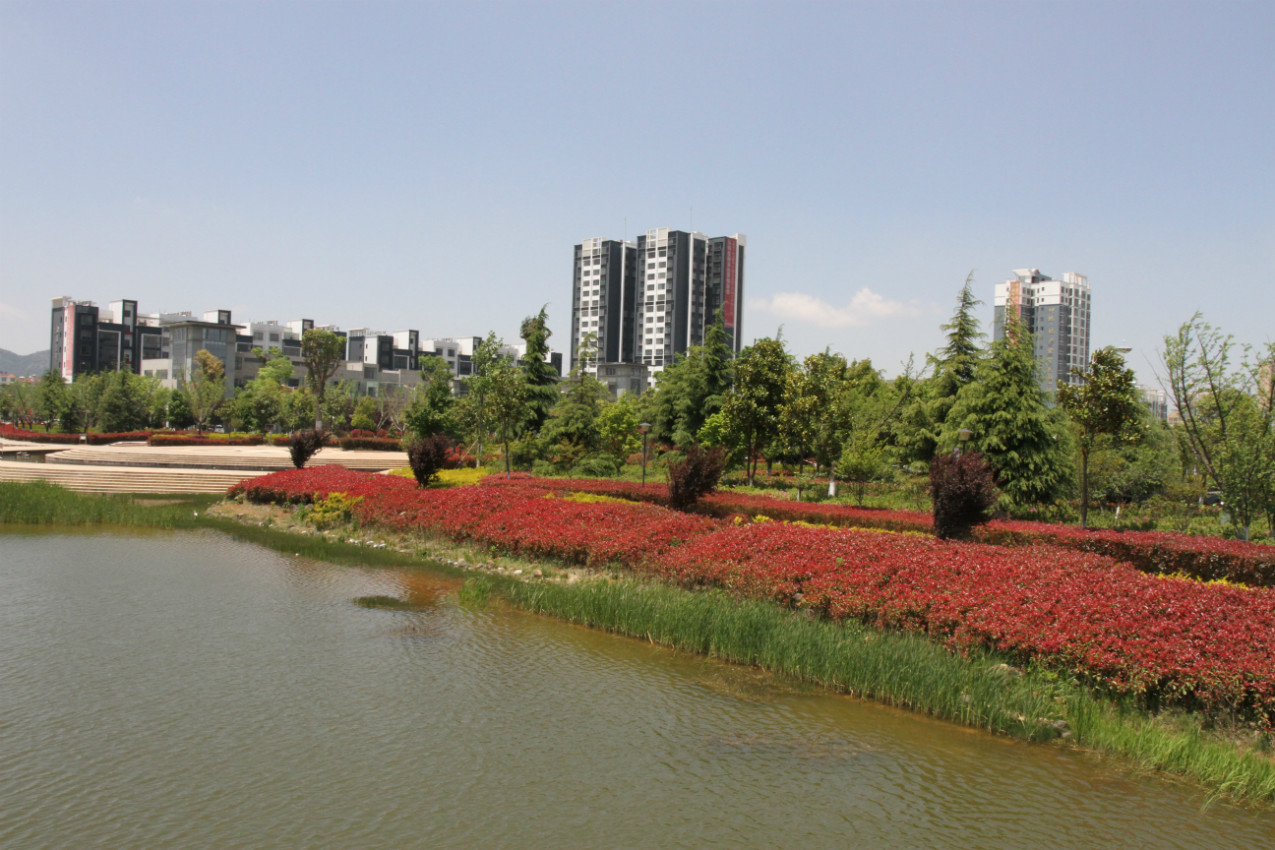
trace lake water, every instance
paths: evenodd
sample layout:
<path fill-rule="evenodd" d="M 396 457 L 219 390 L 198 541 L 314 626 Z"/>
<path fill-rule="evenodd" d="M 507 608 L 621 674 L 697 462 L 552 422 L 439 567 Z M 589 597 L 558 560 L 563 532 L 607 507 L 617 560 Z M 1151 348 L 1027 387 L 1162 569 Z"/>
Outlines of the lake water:
<path fill-rule="evenodd" d="M 281 554 L 213 532 L 140 534 L 0 533 L 0 848 L 277 848 L 1073 847 L 1242 848 L 1272 846 L 1275 814 L 1218 804 L 1203 810 L 1203 795 L 1188 786 L 1132 773 L 1119 763 L 1052 747 L 1026 745 L 858 701 L 792 686 L 758 673 L 517 612 L 467 609 L 455 604 L 456 579 L 423 569 L 347 567 Z M 410 599 L 421 607 L 406 611 L 367 609 L 352 600 L 373 594 Z"/>

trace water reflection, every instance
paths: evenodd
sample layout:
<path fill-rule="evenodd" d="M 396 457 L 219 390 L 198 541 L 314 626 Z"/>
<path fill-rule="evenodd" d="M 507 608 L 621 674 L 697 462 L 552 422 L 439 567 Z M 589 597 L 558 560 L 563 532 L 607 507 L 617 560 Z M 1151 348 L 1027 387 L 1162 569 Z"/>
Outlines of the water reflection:
<path fill-rule="evenodd" d="M 1275 828 L 1271 814 L 1220 806 L 1201 812 L 1199 794 L 1167 782 L 1131 776 L 1117 765 L 1054 747 L 1032 747 L 775 680 L 769 676 L 516 612 L 466 609 L 453 604 L 456 581 L 424 570 L 342 567 L 277 553 L 208 533 L 171 535 L 6 535 L 0 538 L 0 628 L 0 846 L 6 847 L 410 847 L 937 847 L 1264 846 Z M 352 600 L 380 596 L 413 603 L 412 610 L 365 609 Z"/>

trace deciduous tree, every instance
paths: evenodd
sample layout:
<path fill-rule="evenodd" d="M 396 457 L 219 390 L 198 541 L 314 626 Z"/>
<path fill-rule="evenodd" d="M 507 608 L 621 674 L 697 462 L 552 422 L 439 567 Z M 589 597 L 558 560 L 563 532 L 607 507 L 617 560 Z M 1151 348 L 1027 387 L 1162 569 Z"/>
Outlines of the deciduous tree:
<path fill-rule="evenodd" d="M 1233 363 L 1234 339 L 1211 326 L 1197 313 L 1172 336 L 1166 337 L 1163 356 L 1173 402 L 1181 418 L 1183 434 L 1196 461 L 1221 492 L 1244 538 L 1249 536 L 1253 519 L 1264 511 L 1275 520 L 1275 411 L 1271 408 L 1275 390 L 1275 343 L 1269 343 L 1261 350 L 1245 347 L 1241 364 Z"/>
<path fill-rule="evenodd" d="M 36 386 L 34 405 L 35 417 L 50 430 L 56 425 L 61 425 L 60 429 L 68 433 L 75 431 L 75 424 L 72 420 L 73 408 L 70 390 L 58 369 L 50 369 L 43 373 Z"/>
<path fill-rule="evenodd" d="M 511 473 L 510 442 L 527 421 L 528 411 L 527 397 L 528 389 L 524 373 L 511 358 L 498 355 L 488 375 L 489 386 L 487 397 L 492 421 L 501 439 L 507 479 Z"/>
<path fill-rule="evenodd" d="M 316 400 L 316 409 L 314 430 L 321 430 L 323 405 L 326 396 L 328 383 L 343 360 L 345 349 L 345 340 L 339 335 L 329 331 L 311 328 L 304 332 L 302 340 L 302 358 L 307 370 L 306 379 L 307 385 Z"/>
<path fill-rule="evenodd" d="M 763 448 L 770 445 L 777 438 L 780 413 L 789 376 L 794 368 L 791 355 L 787 351 L 781 338 L 765 338 L 744 349 L 734 364 L 734 385 L 723 406 L 732 442 L 744 450 L 748 485 L 754 484 L 758 459 Z"/>
<path fill-rule="evenodd" d="M 600 447 L 602 451 L 614 457 L 621 463 L 628 457 L 639 450 L 641 443 L 638 430 L 640 419 L 637 399 L 632 394 L 626 394 L 617 401 L 604 405 L 597 415 L 596 423 Z"/>
<path fill-rule="evenodd" d="M 206 350 L 201 348 L 195 355 L 193 372 L 189 379 L 179 375 L 179 385 L 186 401 L 186 406 L 199 434 L 203 433 L 211 419 L 225 399 L 225 379 L 224 366 L 221 360 Z"/>
<path fill-rule="evenodd" d="M 492 331 L 475 349 L 472 358 L 472 374 L 460 379 L 465 391 L 457 406 L 458 421 L 476 447 L 476 456 L 480 465 L 484 462 L 483 443 L 495 427 L 495 382 L 493 377 L 501 361 L 508 361 L 500 351 L 502 343 Z"/>
<path fill-rule="evenodd" d="M 1120 352 L 1109 346 L 1093 352 L 1088 366 L 1085 370 L 1074 369 L 1073 374 L 1082 382 L 1078 385 L 1065 385 L 1059 388 L 1057 395 L 1058 402 L 1067 413 L 1076 432 L 1076 443 L 1080 458 L 1081 528 L 1087 528 L 1089 493 L 1088 475 L 1090 456 L 1100 438 L 1105 436 L 1116 442 L 1134 442 L 1141 436 L 1140 419 L 1140 405 L 1133 371 L 1127 368 Z"/>

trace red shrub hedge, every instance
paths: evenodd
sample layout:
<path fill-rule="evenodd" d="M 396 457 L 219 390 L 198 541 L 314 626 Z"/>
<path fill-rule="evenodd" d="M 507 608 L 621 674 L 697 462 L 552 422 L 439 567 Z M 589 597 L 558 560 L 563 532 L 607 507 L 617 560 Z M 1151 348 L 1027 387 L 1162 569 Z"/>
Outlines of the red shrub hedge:
<path fill-rule="evenodd" d="M 149 431 L 107 433 L 89 433 L 86 440 L 82 434 L 67 434 L 35 432 L 0 423 L 0 437 L 29 442 L 52 444 L 76 444 L 103 445 L 117 442 L 146 440 L 157 432 Z"/>
<path fill-rule="evenodd" d="M 1129 563 L 1142 571 L 1155 574 L 1179 573 L 1203 580 L 1223 579 L 1259 587 L 1275 587 L 1275 547 L 1236 540 L 1161 532 L 1082 530 L 1076 527 L 1024 521 L 993 521 L 974 530 L 974 539 L 982 542 L 1018 546 L 1045 544 L 1106 555 Z M 804 503 L 766 496 L 719 491 L 703 498 L 694 507 L 695 512 L 717 517 L 764 515 L 773 519 L 862 528 L 933 533 L 932 515 L 915 511 L 867 508 L 821 503 Z M 543 479 L 517 473 L 511 480 L 488 479 L 487 484 L 595 493 L 659 504 L 668 504 L 667 488 L 662 483 L 643 486 L 630 482 L 587 479 Z"/>
<path fill-rule="evenodd" d="M 987 545 L 955 543 L 854 530 L 829 530 L 765 523 L 721 530 L 666 553 L 655 568 L 662 577 L 686 585 L 704 584 L 815 610 L 835 619 L 852 618 L 884 627 L 928 632 L 956 647 L 985 646 L 1050 663 L 1102 683 L 1117 692 L 1141 695 L 1153 706 L 1163 701 L 1250 713 L 1270 728 L 1275 718 L 1275 591 L 1158 579 L 1102 556 L 1047 547 L 1007 549 Z"/>
<path fill-rule="evenodd" d="M 356 450 L 403 451 L 401 440 L 385 437 L 369 436 L 352 436 L 338 438 L 338 445 L 344 450 Z"/>
<path fill-rule="evenodd" d="M 264 444 L 265 438 L 259 435 L 230 436 L 208 435 L 201 436 L 189 434 L 155 434 L 148 439 L 148 445 L 159 447 L 192 446 L 258 446 Z"/>

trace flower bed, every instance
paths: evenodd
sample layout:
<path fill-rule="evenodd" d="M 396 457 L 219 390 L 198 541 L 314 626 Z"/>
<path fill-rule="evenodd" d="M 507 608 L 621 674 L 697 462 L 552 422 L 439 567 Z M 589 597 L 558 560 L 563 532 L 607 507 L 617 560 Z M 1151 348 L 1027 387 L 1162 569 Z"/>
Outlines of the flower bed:
<path fill-rule="evenodd" d="M 320 465 L 297 470 L 287 470 L 241 481 L 227 490 L 230 497 L 244 496 L 249 501 L 257 503 L 312 503 L 316 497 L 322 497 L 334 492 L 366 496 L 384 491 L 404 490 L 415 491 L 415 482 L 391 476 L 377 476 L 336 465 Z"/>
<path fill-rule="evenodd" d="M 767 523 L 720 529 L 667 553 L 653 569 L 660 577 L 686 585 L 708 585 L 817 611 L 833 619 L 853 618 L 883 627 L 927 632 L 957 648 L 985 645 L 1025 659 L 1035 658 L 1103 684 L 1117 692 L 1141 695 L 1152 707 L 1163 701 L 1199 708 L 1236 710 L 1272 727 L 1275 716 L 1275 591 L 1160 580 L 1103 556 L 1048 547 L 1006 549 L 983 544 L 962 544 L 847 529 L 829 530 Z"/>
<path fill-rule="evenodd" d="M 530 557 L 549 557 L 576 564 L 634 563 L 720 526 L 711 519 L 678 513 L 655 505 L 588 503 L 553 497 L 549 489 L 532 486 L 489 487 L 490 477 L 480 486 L 420 490 L 413 481 L 395 476 L 371 475 L 333 466 L 321 466 L 300 470 L 290 470 L 244 481 L 230 489 L 229 496 L 241 495 L 254 502 L 308 502 L 336 491 L 364 498 L 354 509 L 355 516 L 364 523 L 400 530 L 421 529 L 459 541 L 472 541 Z"/>
<path fill-rule="evenodd" d="M 727 518 L 734 515 L 753 516 L 761 514 L 774 519 L 900 531 L 931 531 L 932 522 L 929 514 L 912 511 L 898 511 L 829 504 L 797 502 L 765 496 L 719 491 L 700 499 L 693 508 L 695 512 L 718 518 Z M 484 480 L 484 486 L 492 486 L 590 493 L 667 506 L 669 500 L 667 484 L 659 483 L 640 484 L 633 482 L 602 479 L 540 478 L 516 472 L 509 478 L 493 475 Z"/>
<path fill-rule="evenodd" d="M 1275 587 L 1275 547 L 1222 538 L 1159 532 L 1084 530 L 1071 526 L 1022 521 L 994 521 L 975 529 L 976 540 L 1006 546 L 1050 545 L 1105 555 L 1129 563 L 1140 570 L 1154 574 L 1178 573 L 1202 580 L 1220 579 L 1260 587 Z M 700 500 L 693 509 L 698 513 L 718 517 L 763 515 L 773 519 L 895 531 L 932 532 L 932 516 L 923 512 L 866 508 L 822 503 L 806 503 L 760 495 L 734 493 L 727 490 L 716 492 Z M 589 479 L 541 479 L 521 474 L 509 480 L 490 477 L 485 483 L 510 487 L 533 487 L 591 493 L 667 505 L 667 487 L 662 484 L 639 485 L 631 482 Z"/>
<path fill-rule="evenodd" d="M 994 521 L 974 531 L 977 540 L 1002 545 L 1045 543 L 1104 555 L 1129 563 L 1143 571 L 1158 574 L 1180 573 L 1202 580 L 1220 579 L 1261 587 L 1275 587 L 1275 547 L 1222 538 L 1147 531 L 1082 530 L 1076 527 L 1017 521 Z"/>

